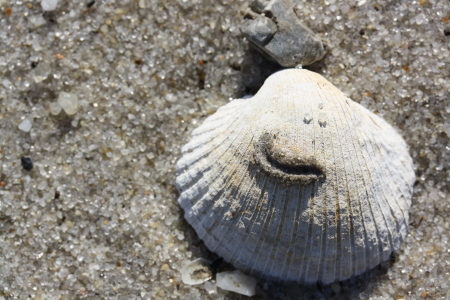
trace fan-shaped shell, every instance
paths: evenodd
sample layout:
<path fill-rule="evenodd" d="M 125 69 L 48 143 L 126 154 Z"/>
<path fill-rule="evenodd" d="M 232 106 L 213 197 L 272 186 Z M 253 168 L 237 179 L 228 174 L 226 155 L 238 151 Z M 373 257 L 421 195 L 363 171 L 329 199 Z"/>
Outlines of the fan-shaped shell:
<path fill-rule="evenodd" d="M 266 278 L 285 281 L 332 283 L 359 274 L 388 259 L 391 253 L 399 247 L 407 231 L 408 217 L 415 175 L 405 142 L 389 124 L 360 105 L 352 101 L 320 75 L 306 70 L 288 69 L 271 75 L 253 98 L 242 100 L 234 100 L 222 107 L 193 132 L 191 141 L 182 148 L 182 156 L 177 165 L 177 186 L 180 192 L 179 202 L 185 212 L 185 217 L 210 249 L 239 269 Z"/>

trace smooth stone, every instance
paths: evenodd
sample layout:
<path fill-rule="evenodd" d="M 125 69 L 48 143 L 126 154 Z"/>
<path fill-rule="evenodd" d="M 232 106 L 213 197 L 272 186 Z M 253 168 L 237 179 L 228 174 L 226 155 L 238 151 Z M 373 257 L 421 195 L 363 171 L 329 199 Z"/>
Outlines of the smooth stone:
<path fill-rule="evenodd" d="M 221 289 L 238 293 L 243 295 L 250 296 L 255 295 L 255 290 L 257 282 L 255 278 L 248 276 L 244 274 L 238 270 L 223 272 L 216 274 L 217 287 L 221 288 Z"/>
<path fill-rule="evenodd" d="M 32 124 L 30 120 L 28 119 L 23 120 L 18 126 L 18 129 L 24 132 L 30 132 L 31 128 L 32 128 Z"/>
<path fill-rule="evenodd" d="M 58 0 L 41 0 L 41 6 L 44 11 L 52 11 L 56 9 L 58 2 Z"/>

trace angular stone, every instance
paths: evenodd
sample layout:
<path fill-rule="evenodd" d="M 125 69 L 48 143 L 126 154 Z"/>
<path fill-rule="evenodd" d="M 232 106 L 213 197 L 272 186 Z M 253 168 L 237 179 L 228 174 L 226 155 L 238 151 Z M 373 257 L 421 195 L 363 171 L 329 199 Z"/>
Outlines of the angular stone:
<path fill-rule="evenodd" d="M 24 132 L 30 132 L 31 128 L 32 128 L 32 124 L 30 120 L 28 119 L 23 120 L 18 126 L 18 129 Z"/>
<path fill-rule="evenodd" d="M 273 37 L 273 36 L 277 31 L 277 25 L 270 19 L 262 15 L 258 15 L 258 17 L 254 20 L 246 20 L 241 29 L 242 31 L 251 33 L 247 38 L 253 43 L 259 44 L 263 44 Z"/>
<path fill-rule="evenodd" d="M 241 27 L 241 31 L 243 34 L 255 48 L 284 67 L 294 67 L 308 65 L 313 63 L 323 58 L 326 51 L 320 38 L 315 35 L 312 31 L 300 22 L 293 9 L 293 3 L 289 0 L 277 0 L 265 1 L 259 0 L 252 3 L 253 12 L 245 15 L 253 19 L 247 19 Z M 255 17 L 255 13 L 262 14 Z"/>
<path fill-rule="evenodd" d="M 60 105 L 67 115 L 73 115 L 77 113 L 78 109 L 78 99 L 76 95 L 72 93 L 61 92 L 59 95 L 57 103 Z"/>

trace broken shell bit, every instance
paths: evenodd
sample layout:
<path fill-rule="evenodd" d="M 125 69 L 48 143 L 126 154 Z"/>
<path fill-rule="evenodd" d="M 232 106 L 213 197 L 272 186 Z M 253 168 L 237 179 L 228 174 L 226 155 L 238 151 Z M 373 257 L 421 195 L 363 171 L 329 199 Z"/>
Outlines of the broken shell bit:
<path fill-rule="evenodd" d="M 415 177 L 412 162 L 403 139 L 389 124 L 360 105 L 352 101 L 320 75 L 303 69 L 287 69 L 274 74 L 268 78 L 258 93 L 253 98 L 234 100 L 222 107 L 193 132 L 191 141 L 182 148 L 182 156 L 177 165 L 177 186 L 180 192 L 179 202 L 185 212 L 185 217 L 208 248 L 241 270 L 268 279 L 308 283 L 321 282 L 326 284 L 347 279 L 372 268 L 389 258 L 391 253 L 398 249 L 407 232 L 408 216 Z"/>
<path fill-rule="evenodd" d="M 251 7 L 253 11 L 246 14 L 246 19 L 240 28 L 242 33 L 253 46 L 259 51 L 270 58 L 276 61 L 283 67 L 290 67 L 303 66 L 311 64 L 322 59 L 326 53 L 326 51 L 320 38 L 315 35 L 311 30 L 301 23 L 293 9 L 293 3 L 289 0 L 282 0 L 260 1 L 262 0 L 253 2 Z"/>
<path fill-rule="evenodd" d="M 193 261 L 187 261 L 183 262 L 181 272 L 182 280 L 185 284 L 192 285 L 200 284 L 212 278 L 212 273 L 209 266 L 213 262 L 200 258 Z"/>

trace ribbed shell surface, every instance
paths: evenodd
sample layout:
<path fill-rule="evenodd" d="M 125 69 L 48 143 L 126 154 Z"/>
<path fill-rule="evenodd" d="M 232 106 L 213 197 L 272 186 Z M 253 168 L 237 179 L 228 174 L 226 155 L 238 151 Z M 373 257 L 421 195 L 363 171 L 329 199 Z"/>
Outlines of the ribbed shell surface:
<path fill-rule="evenodd" d="M 253 98 L 234 100 L 222 107 L 193 132 L 191 141 L 182 148 L 182 156 L 177 165 L 177 187 L 180 192 L 179 202 L 185 213 L 185 217 L 209 249 L 243 271 L 269 279 L 310 283 L 319 281 L 325 284 L 350 278 L 376 266 L 387 259 L 393 251 L 398 249 L 407 232 L 408 216 L 415 177 L 412 162 L 403 139 L 388 123 L 347 97 L 320 75 L 306 70 L 290 69 L 273 74 Z"/>

